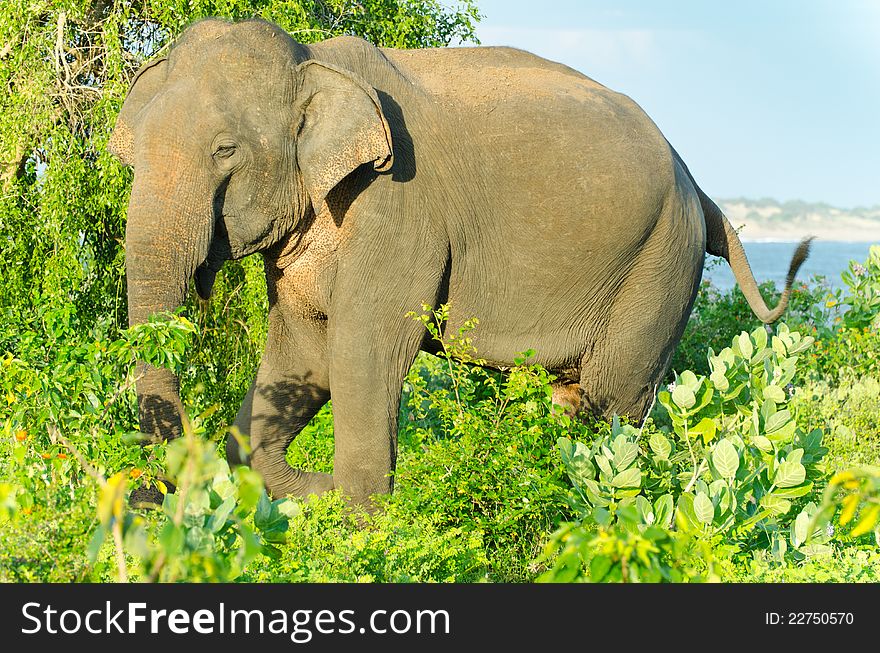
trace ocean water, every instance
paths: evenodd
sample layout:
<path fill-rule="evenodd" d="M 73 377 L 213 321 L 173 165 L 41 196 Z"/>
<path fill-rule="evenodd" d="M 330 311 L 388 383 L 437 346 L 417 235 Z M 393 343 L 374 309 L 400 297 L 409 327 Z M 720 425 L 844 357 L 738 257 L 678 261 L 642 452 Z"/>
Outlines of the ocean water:
<path fill-rule="evenodd" d="M 832 287 L 839 288 L 845 287 L 839 275 L 848 268 L 849 260 L 854 259 L 862 263 L 867 257 L 872 243 L 854 242 L 813 241 L 811 248 L 810 255 L 798 272 L 797 279 L 807 281 L 815 275 L 824 276 Z M 798 244 L 797 242 L 747 242 L 743 243 L 751 267 L 758 284 L 767 280 L 773 280 L 779 289 L 783 287 L 791 258 Z M 725 260 L 707 254 L 703 279 L 709 279 L 718 288 L 725 291 L 731 289 L 735 282 L 732 271 Z"/>

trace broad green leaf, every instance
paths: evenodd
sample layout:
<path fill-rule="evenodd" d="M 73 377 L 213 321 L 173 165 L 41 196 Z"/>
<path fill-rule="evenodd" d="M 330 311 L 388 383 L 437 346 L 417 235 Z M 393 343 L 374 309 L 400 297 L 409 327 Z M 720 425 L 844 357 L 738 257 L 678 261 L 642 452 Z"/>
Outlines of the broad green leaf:
<path fill-rule="evenodd" d="M 729 441 L 725 439 L 717 443 L 712 452 L 712 463 L 722 478 L 729 479 L 733 479 L 735 476 L 740 464 L 739 454 L 736 449 Z"/>
<path fill-rule="evenodd" d="M 597 464 L 606 477 L 611 478 L 614 473 L 607 457 L 603 455 L 597 455 L 594 459 Z"/>
<path fill-rule="evenodd" d="M 766 348 L 768 339 L 768 335 L 766 330 L 764 326 L 758 326 L 751 334 L 751 338 L 754 340 L 756 348 L 760 351 Z"/>
<path fill-rule="evenodd" d="M 590 562 L 590 580 L 596 583 L 601 582 L 605 578 L 612 566 L 612 561 L 610 557 L 603 555 L 596 555 Z"/>
<path fill-rule="evenodd" d="M 704 492 L 699 492 L 694 499 L 693 504 L 694 512 L 699 522 L 707 525 L 712 523 L 714 516 L 714 507 L 711 500 Z"/>
<path fill-rule="evenodd" d="M 752 442 L 757 448 L 766 453 L 771 453 L 774 451 L 772 443 L 769 439 L 760 435 L 758 435 L 751 438 Z"/>
<path fill-rule="evenodd" d="M 792 546 L 797 549 L 803 544 L 805 543 L 808 535 L 808 527 L 811 519 L 805 510 L 800 512 L 794 521 L 791 525 L 791 536 Z"/>
<path fill-rule="evenodd" d="M 672 451 L 672 446 L 669 440 L 660 433 L 653 433 L 649 440 L 649 445 L 657 458 L 664 459 L 668 459 Z"/>
<path fill-rule="evenodd" d="M 680 384 L 684 385 L 689 388 L 695 393 L 697 392 L 700 386 L 700 382 L 696 375 L 690 370 L 685 370 L 680 376 L 678 380 Z"/>
<path fill-rule="evenodd" d="M 761 498 L 760 505 L 767 510 L 776 515 L 784 515 L 791 509 L 791 501 L 771 495 L 766 495 Z"/>
<path fill-rule="evenodd" d="M 611 481 L 611 484 L 615 487 L 621 488 L 632 487 L 639 487 L 641 483 L 641 471 L 635 466 L 615 475 Z"/>
<path fill-rule="evenodd" d="M 614 447 L 614 456 L 612 462 L 613 467 L 619 471 L 625 470 L 635 459 L 638 454 L 638 445 L 633 442 L 627 442 L 625 436 L 621 435 L 615 440 Z"/>
<path fill-rule="evenodd" d="M 694 406 L 696 402 L 696 398 L 694 392 L 688 387 L 682 384 L 678 384 L 672 392 L 672 400 L 678 407 L 684 410 L 688 410 Z"/>
<path fill-rule="evenodd" d="M 791 413 L 787 410 L 781 410 L 771 415 L 765 422 L 765 431 L 767 434 L 771 434 L 779 430 L 791 421 Z"/>
<path fill-rule="evenodd" d="M 671 494 L 665 494 L 655 500 L 654 505 L 654 524 L 663 528 L 669 529 L 673 515 L 673 498 Z"/>
<path fill-rule="evenodd" d="M 746 332 L 742 332 L 738 337 L 738 343 L 740 351 L 742 355 L 746 360 L 751 359 L 754 349 L 751 341 L 748 334 Z"/>
<path fill-rule="evenodd" d="M 715 437 L 717 433 L 717 426 L 714 420 L 707 417 L 700 420 L 700 422 L 689 428 L 689 434 L 693 437 L 700 436 L 706 444 L 712 441 Z"/>
<path fill-rule="evenodd" d="M 783 461 L 777 468 L 773 481 L 776 486 L 780 488 L 788 488 L 800 485 L 806 479 L 806 470 L 802 464 L 798 462 Z"/>
<path fill-rule="evenodd" d="M 701 529 L 701 525 L 700 521 L 697 517 L 694 508 L 694 495 L 689 493 L 685 493 L 680 495 L 676 506 L 675 517 L 677 528 L 683 532 L 693 532 Z"/>
<path fill-rule="evenodd" d="M 730 385 L 729 381 L 723 371 L 719 369 L 713 372 L 710 376 L 710 380 L 713 384 L 719 391 L 723 392 L 727 391 Z"/>
<path fill-rule="evenodd" d="M 778 497 L 790 499 L 807 495 L 812 490 L 813 486 L 812 481 L 804 484 L 789 488 L 781 488 L 774 490 L 773 495 Z"/>
<path fill-rule="evenodd" d="M 644 524 L 654 524 L 655 517 L 652 504 L 644 496 L 640 495 L 636 497 L 636 506 Z"/>
<path fill-rule="evenodd" d="M 567 438 L 560 438 L 557 443 L 560 454 L 569 476 L 572 481 L 575 485 L 581 485 L 588 479 L 595 479 L 595 468 L 590 460 L 590 451 L 588 447 L 580 442 L 574 442 Z"/>
<path fill-rule="evenodd" d="M 223 501 L 219 507 L 214 511 L 209 520 L 208 526 L 211 532 L 216 533 L 220 531 L 226 524 L 227 520 L 235 507 L 236 502 L 234 497 L 229 497 Z"/>

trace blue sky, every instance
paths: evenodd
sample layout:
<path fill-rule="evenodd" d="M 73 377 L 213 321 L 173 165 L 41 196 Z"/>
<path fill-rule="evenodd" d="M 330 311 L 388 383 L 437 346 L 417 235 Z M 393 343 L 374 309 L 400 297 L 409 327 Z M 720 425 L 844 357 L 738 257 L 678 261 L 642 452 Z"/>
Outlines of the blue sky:
<path fill-rule="evenodd" d="M 483 45 L 512 45 L 570 65 L 600 82 L 633 98 L 643 107 L 685 159 L 700 185 L 714 198 L 748 197 L 820 201 L 843 207 L 880 205 L 880 0 L 662 0 L 476 0 L 483 17 L 476 31 Z"/>

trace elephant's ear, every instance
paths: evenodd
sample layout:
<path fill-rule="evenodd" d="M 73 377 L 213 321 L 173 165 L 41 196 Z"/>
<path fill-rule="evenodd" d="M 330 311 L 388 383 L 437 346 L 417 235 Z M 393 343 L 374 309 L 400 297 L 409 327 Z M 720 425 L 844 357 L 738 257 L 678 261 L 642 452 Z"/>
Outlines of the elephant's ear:
<path fill-rule="evenodd" d="M 167 58 L 159 58 L 143 65 L 135 75 L 117 119 L 116 124 L 108 142 L 108 150 L 124 164 L 129 166 L 133 165 L 133 129 L 139 113 L 153 98 L 157 93 L 165 80 L 167 65 Z"/>
<path fill-rule="evenodd" d="M 299 65 L 296 70 L 298 85 L 297 100 L 302 103 L 302 118 L 297 136 L 297 162 L 302 173 L 306 189 L 316 215 L 322 211 L 326 196 L 341 180 L 362 164 L 371 163 L 376 171 L 385 171 L 391 168 L 393 161 L 391 133 L 375 90 L 352 73 L 325 63 L 309 60 Z"/>

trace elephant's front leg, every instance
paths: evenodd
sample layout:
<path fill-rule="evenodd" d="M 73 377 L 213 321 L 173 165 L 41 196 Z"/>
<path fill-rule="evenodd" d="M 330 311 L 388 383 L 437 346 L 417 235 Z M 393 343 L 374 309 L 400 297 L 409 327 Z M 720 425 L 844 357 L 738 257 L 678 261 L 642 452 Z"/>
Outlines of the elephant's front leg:
<path fill-rule="evenodd" d="M 330 354 L 330 380 L 333 405 L 335 447 L 334 466 L 334 486 L 358 505 L 371 506 L 371 495 L 391 493 L 393 486 L 393 474 L 396 462 L 399 403 L 404 379 L 419 349 L 424 333 L 422 324 L 405 316 L 409 310 L 418 309 L 425 302 L 434 303 L 437 277 L 426 275 L 427 279 L 415 279 L 402 273 L 393 281 L 381 279 L 375 283 L 376 290 L 362 288 L 336 299 L 336 310 L 328 325 L 328 343 Z M 406 279 L 408 285 L 401 290 L 401 279 Z"/>
<path fill-rule="evenodd" d="M 290 495 L 304 497 L 310 494 L 320 494 L 333 488 L 333 478 L 329 474 L 310 472 L 292 468 L 286 460 L 286 451 L 292 441 L 329 399 L 329 388 L 326 360 L 326 340 L 320 326 L 306 321 L 302 322 L 270 318 L 270 330 L 266 348 L 257 376 L 241 407 L 235 424 L 241 434 L 250 441 L 249 465 L 263 477 L 268 492 L 275 497 Z M 227 443 L 227 455 L 231 463 L 246 462 L 233 437 Z"/>

